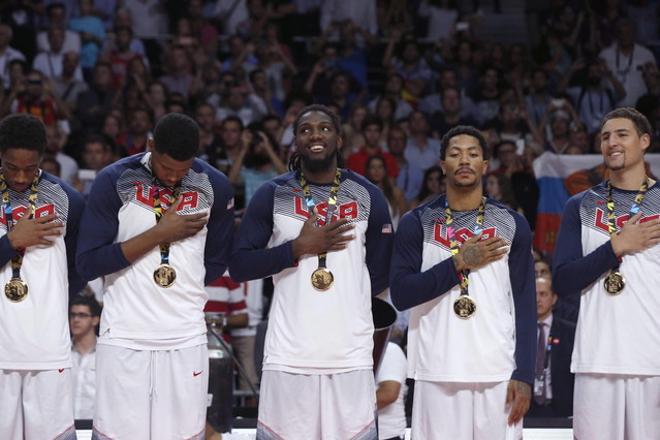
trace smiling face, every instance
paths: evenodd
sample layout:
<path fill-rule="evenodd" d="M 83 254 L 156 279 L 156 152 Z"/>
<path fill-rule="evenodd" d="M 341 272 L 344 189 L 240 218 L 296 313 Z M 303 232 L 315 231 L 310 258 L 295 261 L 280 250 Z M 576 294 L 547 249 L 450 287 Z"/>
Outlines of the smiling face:
<path fill-rule="evenodd" d="M 336 165 L 337 151 L 341 149 L 342 145 L 342 139 L 330 116 L 323 112 L 314 110 L 307 112 L 301 116 L 295 134 L 295 142 L 298 152 L 301 156 L 303 167 L 305 171 L 312 172 L 325 171 Z"/>
<path fill-rule="evenodd" d="M 447 178 L 447 182 L 449 186 L 465 188 L 473 188 L 481 185 L 483 175 L 486 173 L 488 166 L 488 161 L 484 159 L 483 153 L 478 139 L 472 136 L 465 134 L 461 134 L 455 136 L 450 139 L 447 149 L 445 159 L 441 161 L 441 166 Z"/>
<path fill-rule="evenodd" d="M 643 167 L 643 157 L 644 153 L 650 144 L 650 138 L 648 134 L 639 135 L 632 120 L 625 118 L 614 118 L 607 121 L 603 126 L 600 134 L 601 144 L 601 152 L 603 156 L 605 165 L 613 171 L 618 171 L 632 168 L 641 164 Z"/>

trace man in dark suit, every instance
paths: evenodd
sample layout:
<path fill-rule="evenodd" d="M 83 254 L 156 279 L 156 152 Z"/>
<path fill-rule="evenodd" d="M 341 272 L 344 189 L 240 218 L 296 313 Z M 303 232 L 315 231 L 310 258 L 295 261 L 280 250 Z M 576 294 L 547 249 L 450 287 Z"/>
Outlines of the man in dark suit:
<path fill-rule="evenodd" d="M 527 417 L 565 417 L 572 416 L 573 402 L 574 375 L 570 371 L 570 365 L 574 342 L 576 325 L 553 315 L 552 311 L 558 296 L 553 292 L 550 279 L 543 277 L 536 280 L 538 325 L 537 332 L 538 343 L 534 395 Z"/>

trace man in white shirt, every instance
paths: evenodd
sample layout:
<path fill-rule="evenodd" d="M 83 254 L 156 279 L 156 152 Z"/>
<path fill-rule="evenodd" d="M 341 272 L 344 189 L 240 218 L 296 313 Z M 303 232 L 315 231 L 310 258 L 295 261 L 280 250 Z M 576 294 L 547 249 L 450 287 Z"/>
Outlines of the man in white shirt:
<path fill-rule="evenodd" d="M 50 50 L 39 53 L 35 58 L 33 62 L 33 68 L 40 71 L 49 78 L 54 79 L 61 76 L 63 72 L 63 61 L 65 52 L 64 47 L 65 30 L 60 27 L 53 27 L 48 30 L 48 41 L 50 45 Z M 74 79 L 83 80 L 82 72 L 79 66 L 78 66 L 74 75 Z"/>
<path fill-rule="evenodd" d="M 634 26 L 633 22 L 626 18 L 622 18 L 617 22 L 616 31 L 616 41 L 609 47 L 600 52 L 600 58 L 604 59 L 607 65 L 624 87 L 626 92 L 626 96 L 618 102 L 618 106 L 634 106 L 640 96 L 647 92 L 642 74 L 642 66 L 649 62 L 655 63 L 655 59 L 650 50 L 645 47 L 635 43 L 634 38 Z"/>
<path fill-rule="evenodd" d="M 11 27 L 5 24 L 0 24 L 0 75 L 1 85 L 8 89 L 10 86 L 10 80 L 9 69 L 11 61 L 16 60 L 20 60 L 25 61 L 25 56 L 19 51 L 9 46 L 10 43 L 13 37 L 13 32 Z"/>
<path fill-rule="evenodd" d="M 68 25 L 67 20 L 68 14 L 67 16 L 66 6 L 62 3 L 52 3 L 47 8 L 46 14 L 48 21 L 48 28 L 57 27 L 64 30 L 63 52 L 73 51 L 79 53 L 81 49 L 81 39 L 78 33 L 67 29 Z M 37 34 L 37 48 L 39 52 L 47 52 L 53 49 L 52 48 L 47 35 L 48 31 L 42 31 Z"/>
<path fill-rule="evenodd" d="M 96 392 L 96 364 L 95 360 L 96 351 L 97 329 L 99 324 L 101 309 L 100 305 L 93 296 L 79 296 L 72 299 L 69 309 L 69 322 L 72 339 L 72 357 L 73 365 L 72 369 L 74 404 L 74 418 L 92 420 L 94 412 L 94 403 Z"/>
<path fill-rule="evenodd" d="M 382 362 L 376 373 L 378 420 L 378 440 L 399 440 L 404 438 L 407 423 L 405 413 L 404 398 L 407 391 L 406 381 L 407 369 L 407 360 L 403 351 L 396 343 L 388 342 Z"/>

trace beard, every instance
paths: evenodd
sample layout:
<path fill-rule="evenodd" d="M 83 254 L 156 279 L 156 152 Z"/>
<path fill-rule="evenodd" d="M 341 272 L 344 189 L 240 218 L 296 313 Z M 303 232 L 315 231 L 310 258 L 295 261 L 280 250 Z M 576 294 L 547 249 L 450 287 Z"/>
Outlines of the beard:
<path fill-rule="evenodd" d="M 301 161 L 303 168 L 304 166 L 305 171 L 313 173 L 317 172 L 326 171 L 330 169 L 335 163 L 336 157 L 336 152 L 332 152 L 323 158 L 317 159 L 312 159 L 309 157 L 301 154 Z"/>

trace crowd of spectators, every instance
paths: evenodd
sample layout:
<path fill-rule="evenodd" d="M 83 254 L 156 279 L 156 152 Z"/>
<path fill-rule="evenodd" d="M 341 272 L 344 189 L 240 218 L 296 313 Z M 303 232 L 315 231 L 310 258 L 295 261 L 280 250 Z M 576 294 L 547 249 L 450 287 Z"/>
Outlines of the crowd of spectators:
<path fill-rule="evenodd" d="M 386 195 L 393 219 L 444 191 L 443 175 L 439 165 L 440 137 L 455 125 L 474 125 L 486 134 L 492 159 L 484 185 L 489 196 L 523 213 L 534 228 L 539 194 L 531 163 L 541 154 L 599 154 L 599 122 L 607 112 L 619 106 L 634 106 L 647 116 L 656 132 L 650 152 L 660 152 L 660 78 L 656 62 L 660 53 L 660 7 L 657 1 L 641 0 L 573 3 L 565 0 L 489 2 L 459 2 L 448 0 L 125 0 L 7 0 L 0 7 L 0 117 L 13 112 L 27 112 L 42 119 L 48 130 L 48 153 L 42 167 L 87 194 L 97 171 L 122 157 L 144 151 L 156 121 L 167 112 L 184 112 L 196 118 L 201 130 L 198 156 L 224 172 L 236 189 L 238 215 L 261 183 L 285 171 L 293 146 L 292 122 L 302 106 L 314 102 L 332 107 L 342 118 L 344 142 L 342 151 L 346 166 L 377 184 Z M 505 27 L 511 20 L 523 26 Z"/>

